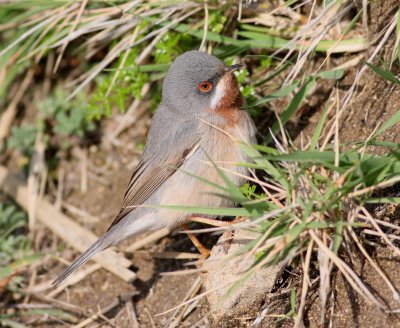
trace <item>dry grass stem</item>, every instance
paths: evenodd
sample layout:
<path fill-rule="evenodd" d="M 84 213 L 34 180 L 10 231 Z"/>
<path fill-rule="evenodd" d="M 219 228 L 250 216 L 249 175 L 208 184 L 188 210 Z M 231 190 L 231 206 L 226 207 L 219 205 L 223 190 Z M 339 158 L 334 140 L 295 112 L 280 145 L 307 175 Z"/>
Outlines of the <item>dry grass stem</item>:
<path fill-rule="evenodd" d="M 128 318 L 130 326 L 130 327 L 135 328 L 140 328 L 140 326 L 134 307 L 133 303 L 130 299 L 127 303 L 126 301 L 126 310 L 128 314 Z"/>
<path fill-rule="evenodd" d="M 356 290 L 361 296 L 365 298 L 365 300 L 373 303 L 377 306 L 382 309 L 386 309 L 386 306 L 377 299 L 370 291 L 352 269 L 342 260 L 327 247 L 325 245 L 319 237 L 311 230 L 309 230 L 310 235 L 316 243 L 329 257 L 335 264 L 338 269 L 340 270 L 354 290 Z"/>
<path fill-rule="evenodd" d="M 45 200 L 39 199 L 37 209 L 37 217 L 39 221 L 65 241 L 76 249 L 82 252 L 88 248 L 97 238 L 94 234 L 81 226 L 56 209 L 55 207 Z M 135 273 L 128 269 L 131 265 L 131 261 L 110 249 L 96 256 L 94 260 L 99 263 L 102 267 L 115 274 L 127 282 L 131 282 L 135 277 Z M 27 209 L 29 204 L 29 193 L 28 188 L 24 185 L 20 184 L 19 180 L 14 176 L 4 167 L 0 165 L 0 185 L 2 190 L 13 198 L 22 207 Z"/>
<path fill-rule="evenodd" d="M 179 307 L 176 309 L 168 320 L 167 324 L 163 327 L 170 328 L 174 328 L 179 327 L 182 319 L 185 312 L 188 308 L 190 304 L 189 302 L 181 307 Z M 194 282 L 188 291 L 183 300 L 182 303 L 193 297 L 200 291 L 202 285 L 202 281 L 200 276 Z"/>

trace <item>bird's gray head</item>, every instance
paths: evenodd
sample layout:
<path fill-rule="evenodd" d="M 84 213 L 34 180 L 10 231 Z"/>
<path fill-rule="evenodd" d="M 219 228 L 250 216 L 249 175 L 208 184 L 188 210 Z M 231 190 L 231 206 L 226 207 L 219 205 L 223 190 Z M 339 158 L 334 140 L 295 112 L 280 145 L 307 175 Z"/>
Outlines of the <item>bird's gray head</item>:
<path fill-rule="evenodd" d="M 172 64 L 163 83 L 163 90 L 162 94 L 163 102 L 166 106 L 172 110 L 191 115 L 201 116 L 202 112 L 209 110 L 227 109 L 231 107 L 237 107 L 242 105 L 242 97 L 239 90 L 237 81 L 232 72 L 241 67 L 241 65 L 225 66 L 220 60 L 213 56 L 199 51 L 189 51 L 179 56 Z"/>

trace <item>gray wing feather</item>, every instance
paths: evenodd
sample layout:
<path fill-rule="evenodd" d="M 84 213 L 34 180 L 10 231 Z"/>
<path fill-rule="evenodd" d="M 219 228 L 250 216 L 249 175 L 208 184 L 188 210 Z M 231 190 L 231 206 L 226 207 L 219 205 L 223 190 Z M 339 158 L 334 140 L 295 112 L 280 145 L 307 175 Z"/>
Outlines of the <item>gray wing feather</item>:
<path fill-rule="evenodd" d="M 121 211 L 117 216 L 106 233 L 101 237 L 67 268 L 53 283 L 56 287 L 67 277 L 96 254 L 101 251 L 117 243 L 122 240 L 120 229 L 116 224 L 139 205 L 146 201 L 154 191 L 176 171 L 199 147 L 201 140 L 196 124 L 193 120 L 187 122 L 184 118 L 165 107 L 162 111 L 157 111 L 153 120 L 153 124 L 150 130 L 143 155 L 129 182 Z M 131 235 L 144 231 L 148 228 L 145 223 L 136 223 L 136 230 L 131 232 Z"/>
<path fill-rule="evenodd" d="M 152 134 L 152 130 L 150 130 L 146 148 L 142 157 L 130 180 L 124 199 L 122 208 L 110 226 L 108 230 L 123 219 L 124 217 L 138 206 L 144 203 L 153 192 L 164 182 L 196 151 L 199 146 L 201 138 L 197 131 L 197 127 L 192 124 L 186 122 L 186 124 L 174 124 L 177 128 L 169 131 L 169 135 L 163 137 Z M 155 143 L 154 138 L 161 138 L 162 142 Z M 160 129 L 155 129 L 159 135 Z"/>

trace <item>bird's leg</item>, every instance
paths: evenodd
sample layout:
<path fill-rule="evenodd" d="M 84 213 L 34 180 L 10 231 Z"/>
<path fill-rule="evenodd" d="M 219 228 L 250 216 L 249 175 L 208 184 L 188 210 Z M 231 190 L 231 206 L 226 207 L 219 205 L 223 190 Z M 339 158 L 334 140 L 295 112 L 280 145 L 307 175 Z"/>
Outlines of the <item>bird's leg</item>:
<path fill-rule="evenodd" d="M 200 261 L 204 261 L 205 259 L 209 257 L 210 253 L 210 249 L 209 251 L 198 239 L 193 233 L 187 232 L 187 234 L 189 238 L 200 253 L 201 255 Z M 181 228 L 182 226 L 183 230 L 188 231 L 190 230 L 188 226 L 185 224 L 181 224 Z"/>
<path fill-rule="evenodd" d="M 188 219 L 193 222 L 201 223 L 206 224 L 213 226 L 220 227 L 227 227 L 237 223 L 242 222 L 246 220 L 246 217 L 237 217 L 232 221 L 219 221 L 214 219 L 199 217 L 192 217 Z M 226 254 L 231 245 L 233 240 L 233 231 L 229 229 L 228 228 L 226 234 L 228 234 L 224 243 L 224 248 Z M 198 242 L 199 242 L 195 236 L 193 236 Z M 209 254 L 211 252 L 207 250 Z M 191 239 L 194 244 L 195 244 L 192 239 Z"/>
<path fill-rule="evenodd" d="M 234 220 L 229 222 L 225 221 L 220 221 L 213 219 L 201 217 L 192 217 L 187 220 L 194 222 L 206 224 L 213 226 L 220 227 L 227 227 L 233 224 L 244 221 L 247 218 L 243 217 L 238 217 Z M 200 253 L 201 257 L 199 261 L 200 263 L 206 259 L 210 256 L 210 252 L 198 239 L 193 233 L 187 232 L 189 238 Z M 229 248 L 232 241 L 233 234 L 230 230 L 231 237 L 224 243 L 229 246 L 224 246 Z M 180 224 L 184 231 L 190 231 L 189 227 L 185 224 Z"/>

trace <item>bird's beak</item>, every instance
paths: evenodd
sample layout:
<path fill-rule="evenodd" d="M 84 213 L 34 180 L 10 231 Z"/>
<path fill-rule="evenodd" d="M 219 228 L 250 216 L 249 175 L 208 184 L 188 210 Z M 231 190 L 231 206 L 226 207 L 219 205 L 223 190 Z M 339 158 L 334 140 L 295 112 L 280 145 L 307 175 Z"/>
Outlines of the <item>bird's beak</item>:
<path fill-rule="evenodd" d="M 243 67 L 243 64 L 233 64 L 235 65 L 225 67 L 225 74 L 231 73 Z"/>

